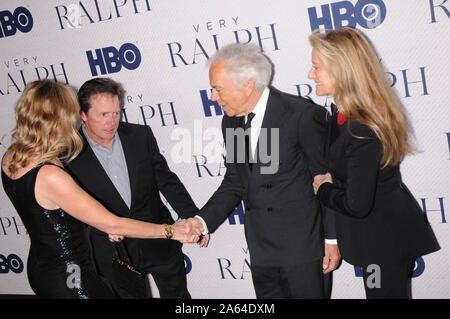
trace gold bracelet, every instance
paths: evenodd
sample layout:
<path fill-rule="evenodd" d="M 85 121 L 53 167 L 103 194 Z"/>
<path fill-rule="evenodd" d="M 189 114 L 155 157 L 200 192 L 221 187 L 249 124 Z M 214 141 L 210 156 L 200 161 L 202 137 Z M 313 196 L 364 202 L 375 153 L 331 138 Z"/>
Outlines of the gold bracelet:
<path fill-rule="evenodd" d="M 162 225 L 164 226 L 164 231 L 166 239 L 171 239 L 173 236 L 173 230 L 171 225 L 166 224 Z"/>

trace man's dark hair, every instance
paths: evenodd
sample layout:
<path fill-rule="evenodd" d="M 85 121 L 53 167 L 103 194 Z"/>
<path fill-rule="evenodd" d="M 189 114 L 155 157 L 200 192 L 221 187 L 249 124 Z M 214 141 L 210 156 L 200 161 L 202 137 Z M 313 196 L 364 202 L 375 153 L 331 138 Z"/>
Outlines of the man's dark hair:
<path fill-rule="evenodd" d="M 94 78 L 87 81 L 79 88 L 77 96 L 81 111 L 87 114 L 91 106 L 89 100 L 93 95 L 101 93 L 106 93 L 118 96 L 120 107 L 122 109 L 124 105 L 124 94 L 125 92 L 121 84 L 109 78 Z"/>

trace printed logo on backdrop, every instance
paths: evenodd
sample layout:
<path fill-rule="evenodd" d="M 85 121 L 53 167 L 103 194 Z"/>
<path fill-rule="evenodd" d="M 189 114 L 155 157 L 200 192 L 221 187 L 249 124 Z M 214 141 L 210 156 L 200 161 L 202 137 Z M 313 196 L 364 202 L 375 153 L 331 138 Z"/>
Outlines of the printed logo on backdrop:
<path fill-rule="evenodd" d="M 18 31 L 23 33 L 27 33 L 31 31 L 33 26 L 33 18 L 30 11 L 24 7 L 17 7 L 13 12 L 6 10 L 0 11 L 0 38 L 14 36 Z"/>
<path fill-rule="evenodd" d="M 223 115 L 223 111 L 222 109 L 217 102 L 210 99 L 211 95 L 212 89 L 208 90 L 200 90 L 200 95 L 203 107 L 203 109 L 205 117 L 217 116 L 221 116 Z"/>
<path fill-rule="evenodd" d="M 396 89 L 398 96 L 402 98 L 408 98 L 420 96 L 426 96 L 431 95 L 427 79 L 427 66 L 420 66 L 418 67 L 412 67 L 391 72 L 387 71 L 385 72 L 392 87 Z M 309 83 L 301 83 L 299 84 L 294 84 L 298 96 L 304 97 L 314 101 L 319 104 L 327 106 L 331 103 L 331 96 L 321 97 L 315 97 L 313 86 Z"/>
<path fill-rule="evenodd" d="M 44 58 L 34 55 L 31 52 L 26 55 L 22 55 L 7 57 L 2 61 L 0 72 L 0 96 L 12 94 L 17 94 L 21 93 L 28 82 L 36 80 L 47 79 L 51 79 L 65 84 L 69 83 L 68 77 L 64 62 L 50 62 Z M 0 11 L 0 38 L 13 36 L 19 32 L 27 33 L 32 30 L 34 23 L 33 17 L 30 11 L 24 7 L 17 7 L 13 12 L 6 10 Z"/>
<path fill-rule="evenodd" d="M 335 29 L 346 26 L 355 27 L 359 26 L 366 29 L 372 29 L 377 27 L 382 24 L 386 17 L 386 6 L 382 0 L 360 0 L 354 5 L 349 1 L 341 1 L 322 5 L 319 7 L 312 7 L 308 8 L 308 15 L 309 15 L 311 31 L 318 29 Z"/>
<path fill-rule="evenodd" d="M 176 111 L 177 107 L 174 101 L 160 102 L 150 101 L 148 96 L 147 96 L 142 93 L 133 94 L 125 96 L 125 105 L 122 111 L 122 120 L 126 122 L 151 126 L 160 125 L 161 127 L 174 126 L 179 125 L 179 120 Z"/>
<path fill-rule="evenodd" d="M 49 79 L 65 84 L 69 83 L 67 71 L 63 62 L 51 62 L 39 56 L 30 54 L 26 56 L 18 56 L 7 58 L 3 61 L 1 70 L 0 71 L 0 96 L 5 95 L 21 93 L 28 82 L 36 80 Z"/>
<path fill-rule="evenodd" d="M 1 216 L 0 219 L 0 236 L 15 235 L 28 235 L 28 234 L 19 216 Z"/>
<path fill-rule="evenodd" d="M 220 279 L 229 280 L 229 279 L 234 280 L 243 280 L 251 278 L 251 265 L 249 261 L 249 253 L 248 248 L 241 248 L 241 250 L 244 254 L 241 258 L 236 254 L 231 257 L 221 257 L 217 258 L 219 273 L 220 271 Z"/>
<path fill-rule="evenodd" d="M 450 132 L 446 132 L 448 133 L 445 133 L 447 137 L 448 146 L 449 154 L 449 160 L 450 158 Z"/>
<path fill-rule="evenodd" d="M 436 23 L 441 21 L 445 21 L 445 16 L 448 20 L 450 17 L 450 1 L 446 0 L 429 0 L 430 8 L 431 22 L 429 23 Z"/>
<path fill-rule="evenodd" d="M 190 258 L 185 254 L 183 254 L 184 258 L 185 268 L 186 274 L 189 274 L 192 270 L 192 262 Z"/>
<path fill-rule="evenodd" d="M 445 206 L 444 201 L 445 197 L 438 197 L 433 199 L 429 198 L 420 198 L 420 202 L 427 221 L 433 224 L 437 222 L 442 223 L 447 223 L 446 218 Z"/>
<path fill-rule="evenodd" d="M 169 58 L 171 67 L 187 66 L 205 62 L 212 55 L 223 46 L 232 42 L 241 43 L 248 43 L 252 42 L 258 44 L 262 51 L 275 51 L 280 50 L 278 43 L 276 30 L 274 22 L 263 23 L 255 26 L 242 26 L 241 17 L 237 16 L 233 16 L 226 18 L 218 18 L 214 17 L 208 20 L 199 21 L 189 26 L 189 30 L 194 34 L 195 38 L 189 41 L 174 41 L 167 43 Z"/>
<path fill-rule="evenodd" d="M 74 1 L 68 4 L 67 3 L 55 6 L 56 15 L 57 15 L 60 30 L 77 28 L 77 29 L 89 24 L 93 24 L 129 16 L 133 14 L 138 14 L 151 11 L 150 2 L 149 0 L 125 0 L 121 1 L 113 0 L 84 0 L 82 1 Z"/>
<path fill-rule="evenodd" d="M 245 215 L 244 208 L 242 200 L 241 202 L 236 208 L 228 217 L 229 226 L 230 225 L 244 225 L 245 217 Z"/>
<path fill-rule="evenodd" d="M 86 53 L 92 76 L 98 76 L 98 72 L 99 70 L 101 75 L 121 72 L 122 67 L 129 70 L 134 70 L 138 68 L 141 63 L 141 54 L 137 46 L 131 43 L 124 43 L 118 48 L 112 46 L 104 47 L 104 48 L 86 51 Z"/>
<path fill-rule="evenodd" d="M 211 177 L 217 177 L 224 176 L 226 170 L 226 166 L 224 165 L 225 159 L 223 141 L 216 144 L 218 148 L 222 150 L 221 161 L 216 160 L 219 158 L 215 155 L 196 153 L 190 153 L 193 154 L 198 154 L 196 155 L 190 155 L 188 148 L 185 152 L 183 148 L 178 150 L 176 145 L 171 151 L 175 154 L 173 158 L 180 159 L 189 156 L 191 156 L 194 162 L 198 178 Z"/>
<path fill-rule="evenodd" d="M 15 254 L 11 254 L 7 255 L 0 254 L 0 275 L 2 274 L 6 274 L 10 272 L 18 274 L 22 272 L 24 269 L 24 264 L 20 257 L 19 256 Z"/>

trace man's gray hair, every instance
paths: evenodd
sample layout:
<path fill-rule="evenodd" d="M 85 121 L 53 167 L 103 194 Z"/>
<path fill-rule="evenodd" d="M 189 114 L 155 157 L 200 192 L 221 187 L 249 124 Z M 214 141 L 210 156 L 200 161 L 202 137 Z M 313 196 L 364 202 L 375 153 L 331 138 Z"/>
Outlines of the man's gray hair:
<path fill-rule="evenodd" d="M 225 46 L 215 53 L 208 61 L 209 66 L 219 59 L 223 59 L 229 76 L 235 81 L 236 85 L 242 87 L 246 82 L 250 78 L 254 80 L 256 89 L 261 90 L 269 85 L 272 79 L 273 65 L 269 59 L 261 51 L 259 46 L 253 44 L 233 43 Z"/>

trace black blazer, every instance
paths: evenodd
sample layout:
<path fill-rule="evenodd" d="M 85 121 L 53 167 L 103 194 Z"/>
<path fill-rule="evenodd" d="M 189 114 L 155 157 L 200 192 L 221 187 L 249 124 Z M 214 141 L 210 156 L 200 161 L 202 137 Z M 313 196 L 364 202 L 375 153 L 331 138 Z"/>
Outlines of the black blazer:
<path fill-rule="evenodd" d="M 116 215 L 160 224 L 165 223 L 172 224 L 173 220 L 168 209 L 163 203 L 160 196 L 160 191 L 181 218 L 187 218 L 195 215 L 198 210 L 191 197 L 178 177 L 171 171 L 161 155 L 155 138 L 150 127 L 128 123 L 120 122 L 118 131 L 127 165 L 130 182 L 131 194 L 131 205 L 129 209 L 107 175 L 80 129 L 80 132 L 84 139 L 84 148 L 77 158 L 68 164 L 67 168 L 78 183 L 83 188 L 109 210 Z M 172 240 L 158 239 L 140 239 L 126 238 L 124 242 L 132 260 L 138 268 L 151 263 L 152 265 L 162 263 L 169 258 L 174 249 L 180 249 L 181 243 Z M 113 252 L 112 245 L 108 240 L 107 234 L 93 228 L 91 235 L 95 257 L 104 256 L 106 262 L 110 263 Z"/>
<path fill-rule="evenodd" d="M 234 158 L 227 158 L 225 165 L 227 170 L 221 185 L 201 210 L 200 216 L 204 219 L 211 233 L 218 227 L 243 199 L 245 207 L 245 233 L 252 265 L 279 266 L 295 265 L 321 258 L 324 253 L 324 231 L 321 208 L 313 193 L 312 176 L 318 173 L 326 171 L 326 164 L 322 158 L 326 137 L 326 110 L 306 99 L 284 93 L 271 88 L 261 129 L 279 129 L 279 150 L 278 171 L 273 174 L 261 174 L 261 168 L 272 164 L 265 165 L 259 160 L 254 164 L 251 173 L 247 163 L 237 163 L 238 146 L 243 151 L 242 135 L 239 142 L 237 137 L 234 144 Z M 230 117 L 223 115 L 222 128 L 228 154 L 232 151 L 226 137 L 226 129 L 244 127 L 244 117 Z M 327 238 L 334 238 L 333 227 L 329 227 Z M 262 147 L 261 136 L 257 148 Z M 272 150 L 268 144 L 269 154 Z"/>
<path fill-rule="evenodd" d="M 384 262 L 394 263 L 411 259 L 438 250 L 439 246 L 422 210 L 406 186 L 402 183 L 398 165 L 380 169 L 380 163 L 382 152 L 382 146 L 380 141 L 369 127 L 357 121 L 351 121 L 350 130 L 355 136 L 350 135 L 346 122 L 342 125 L 337 124 L 337 118 L 336 113 L 330 121 L 328 143 L 329 148 L 328 152 L 330 169 L 333 179 L 333 184 L 327 183 L 322 184 L 318 191 L 318 197 L 321 203 L 338 212 L 336 219 L 336 226 L 338 245 L 344 259 L 354 265 L 365 266 L 373 263 Z"/>

